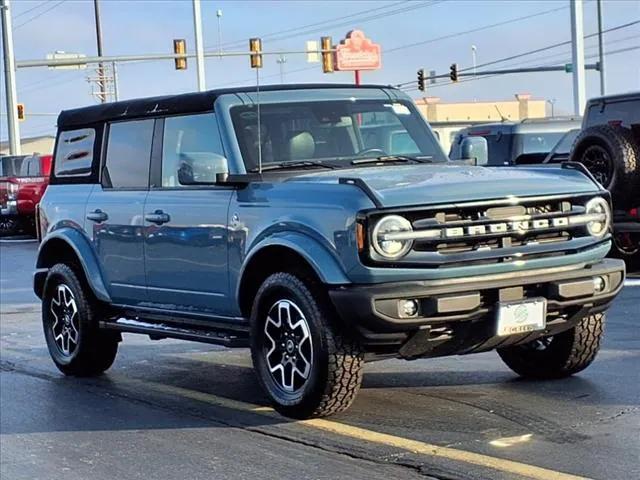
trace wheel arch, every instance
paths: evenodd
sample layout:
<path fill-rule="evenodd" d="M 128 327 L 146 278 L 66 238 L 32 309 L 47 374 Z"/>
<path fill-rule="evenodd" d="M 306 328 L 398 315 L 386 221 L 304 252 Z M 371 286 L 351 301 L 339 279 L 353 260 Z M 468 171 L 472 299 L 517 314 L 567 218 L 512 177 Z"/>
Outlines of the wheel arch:
<path fill-rule="evenodd" d="M 273 273 L 282 271 L 296 274 L 315 282 L 327 285 L 338 285 L 351 283 L 338 260 L 323 246 L 317 241 L 305 235 L 293 233 L 264 240 L 254 247 L 244 261 L 239 277 L 236 293 L 236 297 L 240 310 L 245 317 L 249 316 L 253 299 L 260 286 L 267 277 Z"/>
<path fill-rule="evenodd" d="M 83 279 L 90 288 L 97 299 L 108 303 L 112 300 L 107 290 L 98 261 L 88 239 L 80 232 L 72 228 L 62 228 L 51 233 L 44 239 L 39 248 L 34 276 L 34 292 L 41 299 L 44 291 L 46 276 L 50 268 L 57 263 L 63 263 L 73 266 L 77 266 L 78 273 L 83 275 Z"/>

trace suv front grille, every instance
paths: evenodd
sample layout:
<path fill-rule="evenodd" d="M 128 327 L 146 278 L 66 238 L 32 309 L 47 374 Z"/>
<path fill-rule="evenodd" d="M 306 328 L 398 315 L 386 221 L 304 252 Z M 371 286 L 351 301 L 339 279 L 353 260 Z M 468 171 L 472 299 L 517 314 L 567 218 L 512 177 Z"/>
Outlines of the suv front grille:
<path fill-rule="evenodd" d="M 417 264 L 438 267 L 447 267 L 477 263 L 494 263 L 573 253 L 594 244 L 597 240 L 590 236 L 586 227 L 590 217 L 586 212 L 585 205 L 594 195 L 528 199 L 482 202 L 418 209 L 399 213 L 411 222 L 414 231 L 404 234 L 413 240 L 413 250 L 403 258 L 395 261 L 400 264 Z"/>

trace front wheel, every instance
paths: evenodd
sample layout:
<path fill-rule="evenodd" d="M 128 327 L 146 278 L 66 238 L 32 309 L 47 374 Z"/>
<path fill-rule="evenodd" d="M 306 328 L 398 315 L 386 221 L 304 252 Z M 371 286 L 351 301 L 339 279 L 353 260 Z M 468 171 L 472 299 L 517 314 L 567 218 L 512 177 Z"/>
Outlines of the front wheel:
<path fill-rule="evenodd" d="M 285 416 L 303 418 L 327 416 L 345 410 L 352 404 L 362 382 L 364 359 L 360 346 L 349 334 L 341 329 L 326 304 L 327 300 L 313 284 L 304 282 L 297 277 L 288 273 L 276 273 L 265 279 L 256 296 L 251 313 L 251 347 L 253 364 L 260 382 L 277 410 Z"/>
<path fill-rule="evenodd" d="M 601 313 L 588 316 L 582 319 L 575 327 L 555 335 L 540 338 L 524 344 L 498 349 L 498 353 L 507 366 L 515 372 L 524 377 L 540 379 L 550 379 L 566 377 L 582 371 L 590 365 L 596 357 L 604 331 L 605 315 Z"/>
<path fill-rule="evenodd" d="M 66 375 L 79 376 L 92 376 L 101 374 L 111 366 L 116 356 L 119 339 L 118 333 L 100 330 L 97 325 L 98 306 L 89 293 L 83 290 L 82 284 L 73 269 L 65 264 L 56 264 L 48 272 L 42 303 L 42 314 L 44 333 L 50 355 L 57 368 Z"/>

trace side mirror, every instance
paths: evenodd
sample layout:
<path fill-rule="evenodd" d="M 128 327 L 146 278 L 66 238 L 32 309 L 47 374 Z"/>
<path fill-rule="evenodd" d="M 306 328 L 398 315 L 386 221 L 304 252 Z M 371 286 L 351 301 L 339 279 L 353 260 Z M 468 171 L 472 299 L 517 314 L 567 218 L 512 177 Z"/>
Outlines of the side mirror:
<path fill-rule="evenodd" d="M 470 161 L 474 164 L 479 166 L 488 165 L 488 147 L 487 140 L 481 136 L 468 136 L 463 139 L 460 146 L 461 158 L 462 161 Z"/>
<path fill-rule="evenodd" d="M 229 173 L 228 160 L 223 156 L 215 153 L 207 152 L 188 152 L 180 154 L 180 162 L 178 170 L 178 180 L 181 185 L 209 185 L 216 184 L 218 175 L 225 175 Z"/>

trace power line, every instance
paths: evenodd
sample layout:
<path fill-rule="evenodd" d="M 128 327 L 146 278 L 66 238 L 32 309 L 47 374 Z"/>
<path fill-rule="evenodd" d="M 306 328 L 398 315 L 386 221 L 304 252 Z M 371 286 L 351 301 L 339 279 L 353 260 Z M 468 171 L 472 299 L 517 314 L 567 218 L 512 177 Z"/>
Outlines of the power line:
<path fill-rule="evenodd" d="M 389 53 L 411 47 L 428 43 L 433 43 L 444 40 L 467 34 L 485 30 L 512 23 L 529 19 L 567 9 L 570 7 L 565 6 L 539 12 L 532 14 L 514 18 L 464 31 L 430 39 L 412 44 L 404 45 L 388 49 L 383 49 L 383 53 Z M 311 70 L 317 68 L 316 66 L 309 66 L 287 72 L 289 74 Z M 233 84 L 239 82 L 228 82 L 218 85 L 221 86 Z M 270 75 L 261 78 L 274 78 L 279 75 Z M 252 81 L 252 79 L 248 79 L 240 82 L 247 82 Z M 408 84 L 414 82 L 406 82 L 400 85 Z"/>
<path fill-rule="evenodd" d="M 384 50 L 384 53 L 390 53 L 398 50 L 402 50 L 440 41 L 472 33 L 474 33 L 516 22 L 526 20 L 564 10 L 570 7 L 566 6 L 543 11 L 533 14 L 518 17 L 487 25 L 464 31 L 433 38 L 427 40 L 404 45 Z"/>
<path fill-rule="evenodd" d="M 20 17 L 37 9 L 44 5 L 50 3 L 46 0 L 41 2 L 35 6 L 28 9 L 15 15 L 13 18 L 15 20 Z"/>
<path fill-rule="evenodd" d="M 404 0 L 368 10 L 362 10 L 346 16 L 336 17 L 305 25 L 268 33 L 261 35 L 261 38 L 269 38 L 272 36 L 296 31 L 328 23 L 338 20 L 342 20 L 346 18 L 350 18 L 365 14 L 369 14 L 373 11 L 377 11 L 397 6 L 401 4 L 408 3 L 408 0 Z M 226 47 L 245 43 L 249 39 L 224 42 L 220 45 Z M 206 47 L 210 49 L 215 47 Z"/>
<path fill-rule="evenodd" d="M 557 48 L 561 46 L 570 45 L 572 41 L 565 41 L 543 47 L 518 54 L 482 64 L 476 66 L 475 68 L 479 68 L 514 59 Z M 636 20 L 631 22 L 607 29 L 602 31 L 602 34 L 626 28 L 640 23 L 640 20 Z M 586 39 L 595 37 L 599 34 L 596 32 L 583 37 Z M 458 71 L 468 71 L 475 67 L 467 67 L 465 68 Z"/>
<path fill-rule="evenodd" d="M 476 69 L 508 61 L 557 48 L 563 46 L 571 44 L 571 41 L 564 41 L 543 47 L 502 58 L 481 64 L 475 66 Z M 640 20 L 634 21 L 612 27 L 603 31 L 602 33 L 608 33 L 614 31 L 623 29 L 640 23 Z M 415 80 L 404 82 L 396 84 L 400 86 L 414 84 Z M 598 32 L 583 36 L 586 39 L 596 37 Z M 473 69 L 474 67 L 467 67 L 457 70 L 460 72 L 465 72 Z"/>
<path fill-rule="evenodd" d="M 366 10 L 359 11 L 345 16 L 335 17 L 321 21 L 301 26 L 268 33 L 260 36 L 263 39 L 270 39 L 273 41 L 277 41 L 309 34 L 328 29 L 336 28 L 340 26 L 351 25 L 356 20 L 361 23 L 371 21 L 380 18 L 434 5 L 442 2 L 445 0 L 432 0 L 418 4 L 414 4 L 395 9 L 392 8 L 411 2 L 406 0 Z M 248 39 L 226 42 L 222 44 L 223 47 L 240 46 L 244 45 Z M 217 47 L 206 47 L 209 49 L 218 48 Z M 337 21 L 337 24 L 327 25 Z M 374 11 L 379 13 L 371 15 Z M 382 13 L 381 10 L 387 10 Z"/>
<path fill-rule="evenodd" d="M 52 5 L 52 6 L 36 15 L 32 17 L 20 24 L 14 27 L 14 31 L 15 30 L 33 21 L 52 10 L 59 6 L 66 1 L 64 0 L 60 0 L 60 1 Z"/>
<path fill-rule="evenodd" d="M 450 82 L 438 84 L 430 86 L 430 89 L 449 86 L 469 82 L 487 79 L 499 76 L 498 74 L 484 75 L 480 75 L 476 77 L 471 77 L 455 82 Z M 608 56 L 612 56 L 618 54 L 640 49 L 640 45 L 636 46 L 632 46 L 606 52 Z M 532 67 L 539 67 L 552 66 L 558 62 L 534 65 Z M 417 86 L 409 88 L 404 88 L 403 91 L 408 92 L 418 91 Z M 525 65 L 529 65 L 533 62 L 530 60 L 525 62 L 521 62 L 511 66 Z M 585 56 L 586 59 L 591 59 L 598 58 L 598 53 Z M 558 63 L 566 63 L 567 61 L 566 56 L 564 61 Z"/>

